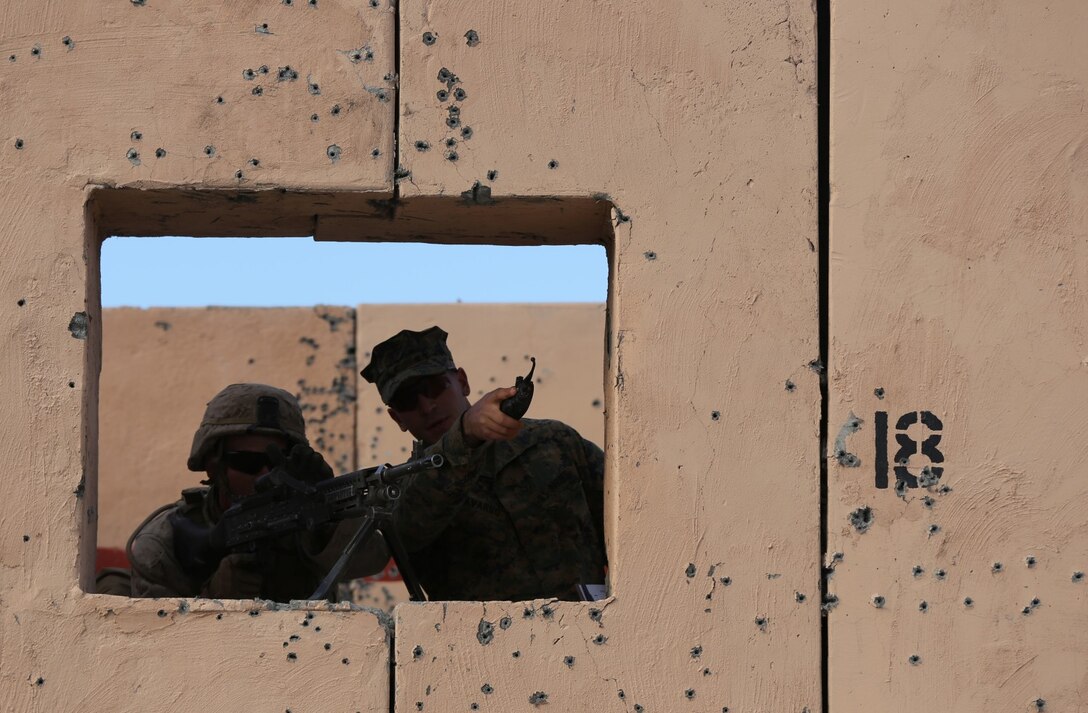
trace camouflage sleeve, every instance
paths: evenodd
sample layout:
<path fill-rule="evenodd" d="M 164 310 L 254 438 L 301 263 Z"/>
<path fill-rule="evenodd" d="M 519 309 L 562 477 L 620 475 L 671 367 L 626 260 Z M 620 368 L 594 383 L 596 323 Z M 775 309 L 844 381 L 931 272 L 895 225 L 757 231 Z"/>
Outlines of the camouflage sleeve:
<path fill-rule="evenodd" d="M 604 453 L 597 445 L 582 437 L 582 447 L 586 463 L 586 468 L 583 474 L 583 488 L 587 504 L 593 519 L 593 525 L 597 529 L 602 549 L 604 545 Z"/>
<path fill-rule="evenodd" d="M 306 554 L 318 567 L 323 574 L 328 572 L 335 564 L 359 526 L 360 521 L 356 519 L 339 522 L 327 537 L 316 537 L 308 533 L 303 533 L 302 541 Z M 390 556 L 383 539 L 375 533 L 368 542 L 358 547 L 353 555 L 348 561 L 338 581 L 347 581 L 371 575 L 382 570 L 388 562 Z"/>
<path fill-rule="evenodd" d="M 160 510 L 134 533 L 128 546 L 131 570 L 131 597 L 180 597 L 195 596 L 197 592 L 193 584 L 183 571 L 173 551 L 173 540 L 168 517 L 173 508 L 167 507 Z"/>
<path fill-rule="evenodd" d="M 436 443 L 424 450 L 422 457 L 440 453 L 444 458 L 446 463 L 441 469 L 411 475 L 402 480 L 402 494 L 394 513 L 395 526 L 408 551 L 420 550 L 436 540 L 454 518 L 463 504 L 468 493 L 480 476 L 480 470 L 473 467 L 474 456 L 480 449 L 470 447 L 465 441 L 461 422 L 459 418 L 457 423 Z"/>

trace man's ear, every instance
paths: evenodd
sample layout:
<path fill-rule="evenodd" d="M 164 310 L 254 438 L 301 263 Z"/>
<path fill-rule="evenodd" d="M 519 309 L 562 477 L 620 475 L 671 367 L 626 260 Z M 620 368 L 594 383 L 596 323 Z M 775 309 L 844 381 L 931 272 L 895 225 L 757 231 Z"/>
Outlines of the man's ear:
<path fill-rule="evenodd" d="M 397 424 L 400 428 L 402 432 L 408 432 L 408 427 L 404 424 L 400 415 L 396 410 L 390 407 L 386 409 L 389 415 Z"/>
<path fill-rule="evenodd" d="M 456 371 L 456 378 L 461 387 L 462 393 L 466 397 L 472 394 L 467 375 L 464 369 L 459 367 Z"/>

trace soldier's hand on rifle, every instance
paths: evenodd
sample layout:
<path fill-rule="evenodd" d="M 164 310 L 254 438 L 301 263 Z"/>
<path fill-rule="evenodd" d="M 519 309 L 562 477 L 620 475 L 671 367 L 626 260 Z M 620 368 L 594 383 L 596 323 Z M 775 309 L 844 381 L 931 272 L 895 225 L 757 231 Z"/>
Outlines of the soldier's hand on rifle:
<path fill-rule="evenodd" d="M 326 462 L 320 453 L 314 450 L 310 446 L 302 444 L 295 444 L 286 456 L 275 444 L 270 444 L 266 449 L 273 470 L 279 468 L 292 477 L 300 481 L 313 484 L 334 477 L 333 470 Z"/>
<path fill-rule="evenodd" d="M 508 387 L 494 390 L 482 397 L 462 415 L 462 429 L 467 442 L 472 446 L 477 446 L 484 442 L 510 440 L 518 434 L 521 428 L 521 422 L 503 413 L 499 407 L 501 402 L 517 393 L 516 387 Z"/>
<path fill-rule="evenodd" d="M 220 522 L 211 527 L 196 523 L 175 511 L 169 515 L 168 521 L 172 528 L 174 553 L 185 570 L 210 574 L 216 569 L 226 553 L 224 538 L 224 529 Z"/>
<path fill-rule="evenodd" d="M 211 598 L 260 598 L 265 575 L 258 557 L 250 553 L 233 553 L 224 557 L 215 571 L 202 588 L 202 595 Z"/>

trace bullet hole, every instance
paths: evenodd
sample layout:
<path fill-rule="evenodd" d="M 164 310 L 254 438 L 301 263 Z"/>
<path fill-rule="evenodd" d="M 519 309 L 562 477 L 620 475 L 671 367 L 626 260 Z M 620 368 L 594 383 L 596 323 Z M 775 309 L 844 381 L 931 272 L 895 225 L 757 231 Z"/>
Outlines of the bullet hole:
<path fill-rule="evenodd" d="M 947 574 L 944 569 L 939 569 L 935 571 L 934 575 L 936 579 L 942 581 L 946 579 Z"/>
<path fill-rule="evenodd" d="M 930 466 L 924 466 L 919 479 L 919 484 L 921 487 L 928 488 L 935 486 L 940 480 L 942 471 L 935 469 Z"/>
<path fill-rule="evenodd" d="M 293 0 L 282 0 L 282 4 L 286 6 L 290 6 L 293 4 Z"/>
<path fill-rule="evenodd" d="M 920 565 L 915 565 L 912 569 L 912 573 L 914 577 L 920 577 L 925 572 L 924 568 Z"/>
<path fill-rule="evenodd" d="M 693 578 L 696 573 L 696 567 L 694 563 L 689 563 L 685 570 L 685 575 L 689 578 Z"/>
<path fill-rule="evenodd" d="M 235 173 L 235 178 L 240 181 L 245 179 L 244 178 L 244 174 L 242 170 L 237 170 Z"/>
<path fill-rule="evenodd" d="M 361 50 L 353 50 L 348 53 L 349 59 L 354 63 L 362 62 L 363 54 Z"/>
<path fill-rule="evenodd" d="M 342 109 L 341 109 L 340 105 L 336 104 L 330 110 L 330 114 L 333 116 L 337 116 L 341 113 Z"/>
<path fill-rule="evenodd" d="M 479 704 L 475 702 L 474 702 L 470 704 L 470 710 L 474 711 L 479 710 Z"/>
<path fill-rule="evenodd" d="M 167 616 L 167 612 L 163 609 L 159 609 L 161 610 L 158 610 L 157 615 L 161 618 L 163 618 Z"/>
<path fill-rule="evenodd" d="M 936 524 L 930 524 L 927 529 L 927 533 L 930 537 L 940 532 L 940 526 Z"/>
<path fill-rule="evenodd" d="M 263 96 L 263 87 L 259 85 L 254 87 L 251 91 L 252 95 L 257 96 Z"/>
<path fill-rule="evenodd" d="M 68 329 L 73 337 L 80 340 L 86 340 L 88 335 L 89 319 L 86 312 L 81 311 L 73 314 L 68 326 Z"/>
<path fill-rule="evenodd" d="M 453 91 L 453 96 L 456 101 L 462 101 L 467 98 L 467 94 L 463 88 L 459 87 Z"/>
<path fill-rule="evenodd" d="M 447 151 L 445 155 L 446 160 L 452 162 L 456 162 L 459 158 L 459 154 L 455 151 Z"/>
<path fill-rule="evenodd" d="M 369 0 L 369 6 L 372 8 L 378 8 L 380 5 L 380 0 Z"/>
<path fill-rule="evenodd" d="M 601 408 L 603 402 L 599 399 L 594 399 L 591 404 L 593 408 Z"/>
<path fill-rule="evenodd" d="M 461 130 L 461 135 L 463 139 L 468 140 L 472 138 L 473 134 L 473 129 L 468 126 L 464 126 Z"/>
<path fill-rule="evenodd" d="M 35 685 L 40 687 L 41 686 L 45 683 L 45 679 L 42 677 L 38 677 L 35 682 Z"/>
<path fill-rule="evenodd" d="M 563 663 L 569 668 L 573 668 L 575 661 L 575 656 L 568 655 L 563 658 Z"/>
<path fill-rule="evenodd" d="M 730 586 L 732 583 L 732 579 L 728 576 L 724 576 L 719 579 L 720 583 L 724 586 Z"/>
<path fill-rule="evenodd" d="M 883 387 L 877 387 L 874 391 L 874 395 L 879 399 L 883 399 L 885 395 L 885 391 Z"/>
<path fill-rule="evenodd" d="M 635 713 L 644 713 L 644 707 L 640 704 L 635 704 L 634 709 Z"/>
<path fill-rule="evenodd" d="M 501 630 L 505 630 L 509 629 L 512 624 L 512 620 L 509 616 L 505 616 L 500 619 L 499 623 L 499 627 Z"/>
<path fill-rule="evenodd" d="M 260 163 L 259 159 L 255 158 L 251 158 L 248 163 L 253 167 L 257 167 L 261 164 Z"/>
<path fill-rule="evenodd" d="M 422 701 L 417 701 L 415 705 L 416 705 L 416 707 L 417 711 L 421 711 L 424 709 L 424 705 Z"/>
<path fill-rule="evenodd" d="M 481 619 L 478 625 L 477 638 L 481 645 L 487 645 L 493 640 L 494 634 L 494 628 L 491 622 Z"/>
<path fill-rule="evenodd" d="M 18 59 L 17 58 L 15 54 L 11 54 L 8 59 L 9 59 L 9 62 L 14 62 Z"/>
<path fill-rule="evenodd" d="M 215 146 L 210 145 L 206 145 L 203 150 L 204 155 L 210 158 L 214 156 L 216 152 Z"/>
<path fill-rule="evenodd" d="M 905 500 L 908 488 L 907 481 L 903 479 L 897 479 L 894 489 L 897 496 Z"/>
<path fill-rule="evenodd" d="M 297 660 L 297 654 L 294 652 L 289 652 L 286 657 L 288 661 L 289 660 L 294 661 L 292 660 Z"/>
<path fill-rule="evenodd" d="M 216 619 L 218 620 L 222 620 L 223 616 L 222 613 L 220 613 L 216 615 Z"/>
<path fill-rule="evenodd" d="M 42 53 L 42 49 L 41 49 L 40 45 L 35 45 L 31 50 L 31 55 L 35 57 L 40 57 Z"/>
<path fill-rule="evenodd" d="M 74 49 L 75 45 L 74 41 L 72 40 L 70 36 L 66 36 L 62 38 L 62 44 L 70 51 Z"/>
<path fill-rule="evenodd" d="M 29 542 L 31 538 L 29 535 L 25 534 L 23 536 L 23 542 Z M 572 660 L 573 661 L 573 657 L 570 657 Z"/>
<path fill-rule="evenodd" d="M 1038 698 L 1033 702 L 1036 710 L 1044 710 L 1046 705 L 1046 700 Z"/>
<path fill-rule="evenodd" d="M 837 607 L 839 603 L 839 599 L 837 595 L 830 593 L 824 595 L 821 607 L 822 611 L 826 613 Z"/>
<path fill-rule="evenodd" d="M 74 389 L 75 387 L 75 382 L 73 381 L 69 381 L 68 383 L 68 387 Z"/>
<path fill-rule="evenodd" d="M 761 631 L 766 632 L 768 624 L 768 619 L 765 617 L 758 617 L 754 620 L 756 625 Z"/>
<path fill-rule="evenodd" d="M 618 698 L 621 700 L 625 700 L 626 697 L 624 692 L 622 688 L 617 691 Z"/>
<path fill-rule="evenodd" d="M 375 158 L 379 157 L 381 153 L 379 149 L 377 148 L 373 148 L 370 153 L 371 157 Z"/>
<path fill-rule="evenodd" d="M 310 116 L 311 122 L 315 123 L 319 121 L 319 115 L 315 113 Z"/>
<path fill-rule="evenodd" d="M 341 659 L 341 663 L 344 665 L 348 665 L 350 663 L 349 659 L 345 657 Z"/>
<path fill-rule="evenodd" d="M 711 412 L 711 417 L 712 421 L 716 421 L 715 422 L 720 420 L 721 416 L 720 412 L 715 410 Z"/>
<path fill-rule="evenodd" d="M 557 160 L 553 159 L 547 163 L 548 168 L 553 170 L 558 168 L 559 164 Z"/>
<path fill-rule="evenodd" d="M 548 694 L 542 691 L 537 691 L 529 696 L 529 703 L 537 707 L 548 702 Z"/>
<path fill-rule="evenodd" d="M 604 645 L 607 641 L 607 637 L 602 634 L 597 634 L 592 640 L 594 644 L 599 645 Z"/>
<path fill-rule="evenodd" d="M 858 533 L 866 533 L 873 522 L 873 512 L 870 506 L 864 506 L 853 511 L 849 517 L 849 521 Z"/>
<path fill-rule="evenodd" d="M 412 651 L 413 659 L 418 659 L 423 656 L 424 650 L 420 645 L 416 645 Z"/>
<path fill-rule="evenodd" d="M 397 183 L 410 179 L 412 174 L 410 170 L 398 165 L 394 173 L 394 178 Z"/>
<path fill-rule="evenodd" d="M 139 166 L 141 162 L 140 161 L 140 154 L 135 148 L 131 148 L 127 151 L 126 156 L 130 163 L 135 166 Z"/>
<path fill-rule="evenodd" d="M 589 618 L 596 623 L 601 624 L 603 617 L 603 612 L 599 609 L 591 608 L 588 613 Z"/>
<path fill-rule="evenodd" d="M 155 157 L 160 159 L 165 157 L 167 153 L 165 149 L 160 147 L 155 150 Z"/>
<path fill-rule="evenodd" d="M 796 389 L 796 384 L 791 380 L 787 379 L 785 383 L 785 391 L 793 393 Z"/>
<path fill-rule="evenodd" d="M 288 65 L 278 69 L 277 76 L 277 81 L 293 81 L 297 80 L 299 76 L 297 71 Z"/>
<path fill-rule="evenodd" d="M 920 665 L 921 661 L 921 657 L 915 654 L 910 656 L 908 660 L 910 664 L 915 666 Z"/>
<path fill-rule="evenodd" d="M 491 695 L 494 691 L 493 687 L 488 683 L 485 682 L 481 687 L 480 691 L 486 695 Z"/>
<path fill-rule="evenodd" d="M 885 606 L 886 600 L 884 596 L 880 595 L 874 595 L 871 599 L 872 605 L 876 608 L 882 608 Z"/>
<path fill-rule="evenodd" d="M 800 592 L 795 592 L 795 601 L 799 603 L 805 602 L 807 598 L 805 594 Z"/>
<path fill-rule="evenodd" d="M 918 606 L 918 610 L 923 613 L 928 612 L 928 603 L 923 599 Z"/>
<path fill-rule="evenodd" d="M 515 659 L 520 658 L 521 654 L 520 650 L 516 650 L 511 654 L 513 659 L 514 657 Z"/>
<path fill-rule="evenodd" d="M 311 95 L 318 96 L 322 93 L 321 92 L 319 84 L 311 81 L 312 82 L 308 82 L 308 90 Z"/>
<path fill-rule="evenodd" d="M 256 76 L 254 70 L 248 68 L 243 71 L 243 78 L 246 80 L 254 80 Z"/>
<path fill-rule="evenodd" d="M 318 3 L 317 4 L 317 0 L 308 0 L 308 5 L 311 7 L 316 7 Z"/>
<path fill-rule="evenodd" d="M 923 504 L 926 509 L 932 509 L 935 503 L 935 501 L 930 496 L 924 496 L 923 499 Z"/>
<path fill-rule="evenodd" d="M 427 142 L 422 140 L 418 140 L 414 142 L 414 146 L 417 151 L 422 152 L 426 151 L 430 149 L 430 144 Z"/>
<path fill-rule="evenodd" d="M 20 138 L 17 138 L 14 143 L 15 149 L 20 150 L 24 148 L 25 144 L 24 140 Z"/>
<path fill-rule="evenodd" d="M 974 600 L 970 597 L 965 597 L 963 601 L 964 606 L 967 607 L 972 607 L 974 603 Z"/>
<path fill-rule="evenodd" d="M 938 489 L 938 493 L 943 495 L 952 492 L 952 488 L 947 485 L 943 485 Z"/>
<path fill-rule="evenodd" d="M 489 181 L 493 181 L 497 179 L 498 175 L 498 171 L 493 169 L 487 172 L 487 178 Z"/>
<path fill-rule="evenodd" d="M 1026 566 L 1029 568 L 1034 568 L 1037 562 L 1036 557 L 1032 556 L 1027 556 L 1025 560 Z"/>
<path fill-rule="evenodd" d="M 689 689 L 684 690 L 684 695 L 686 699 L 691 700 L 695 697 L 696 693 L 695 689 Z"/>
<path fill-rule="evenodd" d="M 1085 576 L 1084 572 L 1077 571 L 1072 574 L 1071 581 L 1075 583 L 1080 582 L 1084 580 Z"/>
<path fill-rule="evenodd" d="M 423 44 L 427 46 L 431 46 L 435 44 L 437 40 L 437 36 L 433 33 L 428 31 L 423 33 L 422 38 Z"/>
<path fill-rule="evenodd" d="M 252 617 L 256 617 L 260 615 L 260 611 L 255 609 L 252 609 L 248 611 L 248 615 Z"/>
<path fill-rule="evenodd" d="M 1003 571 L 1003 564 L 1000 562 L 994 562 L 992 566 L 992 573 L 999 573 Z"/>
<path fill-rule="evenodd" d="M 446 118 L 446 123 L 449 128 L 458 128 L 460 125 L 460 120 L 459 116 L 455 115 L 451 115 Z"/>
<path fill-rule="evenodd" d="M 441 67 L 437 75 L 437 82 L 445 83 L 451 80 L 454 75 L 445 67 Z"/>
<path fill-rule="evenodd" d="M 696 659 L 700 657 L 703 651 L 702 646 L 697 645 L 690 650 L 690 654 L 693 659 Z"/>
<path fill-rule="evenodd" d="M 657 254 L 653 251 L 645 251 L 644 254 L 644 258 L 649 261 L 653 261 L 657 259 Z"/>
<path fill-rule="evenodd" d="M 341 148 L 337 145 L 333 144 L 328 146 L 326 150 L 326 154 L 331 161 L 335 163 L 340 159 L 341 155 Z"/>
<path fill-rule="evenodd" d="M 818 374 L 822 374 L 824 370 L 824 365 L 820 359 L 815 359 L 810 361 L 807 365 L 809 369 Z"/>

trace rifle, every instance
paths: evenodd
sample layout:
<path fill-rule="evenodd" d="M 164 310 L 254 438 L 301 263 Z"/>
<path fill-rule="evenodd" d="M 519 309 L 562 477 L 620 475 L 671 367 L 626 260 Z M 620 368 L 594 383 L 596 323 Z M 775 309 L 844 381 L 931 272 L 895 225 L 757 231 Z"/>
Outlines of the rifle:
<path fill-rule="evenodd" d="M 305 483 L 276 468 L 262 477 L 255 483 L 256 493 L 238 502 L 225 512 L 220 521 L 227 549 L 234 551 L 254 550 L 260 541 L 300 530 L 312 530 L 322 525 L 361 517 L 360 525 L 338 559 L 310 598 L 323 600 L 356 549 L 379 530 L 386 542 L 413 600 L 422 601 L 425 597 L 408 559 L 407 552 L 393 525 L 393 508 L 402 491 L 396 481 L 405 476 L 442 467 L 444 460 L 439 454 L 396 465 L 385 464 L 356 471 L 315 483 Z"/>

